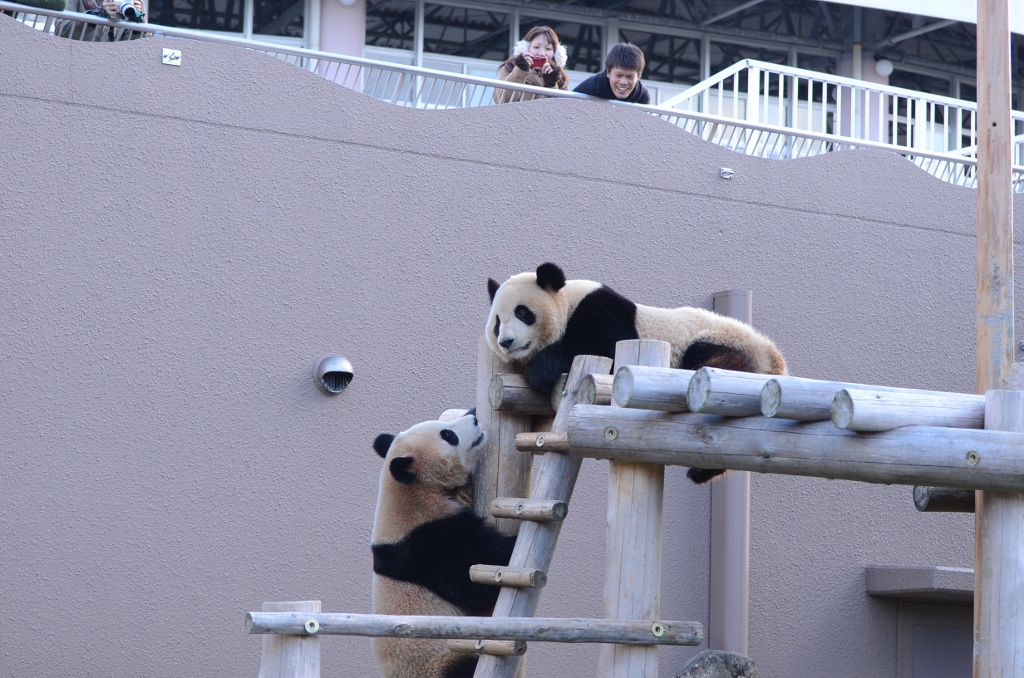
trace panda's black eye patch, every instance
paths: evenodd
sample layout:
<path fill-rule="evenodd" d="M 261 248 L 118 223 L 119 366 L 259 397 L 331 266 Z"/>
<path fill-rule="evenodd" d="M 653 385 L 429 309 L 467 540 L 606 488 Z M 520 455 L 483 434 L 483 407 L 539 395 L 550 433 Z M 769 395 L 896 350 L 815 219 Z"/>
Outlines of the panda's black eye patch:
<path fill-rule="evenodd" d="M 493 331 L 496 338 L 500 335 L 500 317 L 496 316 Z"/>
<path fill-rule="evenodd" d="M 527 307 L 523 305 L 518 305 L 514 311 L 515 317 L 525 324 L 529 326 L 534 324 L 536 320 L 535 314 Z"/>
<path fill-rule="evenodd" d="M 440 432 L 440 437 L 449 444 L 456 447 L 459 443 L 459 438 L 457 434 L 453 431 L 449 429 L 445 429 Z"/>

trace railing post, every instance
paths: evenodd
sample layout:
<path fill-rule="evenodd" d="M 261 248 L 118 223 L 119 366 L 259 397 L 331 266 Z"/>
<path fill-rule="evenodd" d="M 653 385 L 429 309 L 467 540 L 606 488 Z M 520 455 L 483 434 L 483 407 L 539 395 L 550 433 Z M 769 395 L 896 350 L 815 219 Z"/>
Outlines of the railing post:
<path fill-rule="evenodd" d="M 748 79 L 747 88 L 747 96 L 745 114 L 745 118 L 747 122 L 755 123 L 759 122 L 760 95 L 760 80 L 761 70 L 756 67 L 748 67 L 747 72 Z M 755 153 L 757 133 L 748 130 L 745 135 L 746 141 L 745 153 L 749 155 Z"/>
<path fill-rule="evenodd" d="M 320 678 L 320 637 L 312 635 L 292 635 L 270 634 L 264 636 L 261 665 L 259 678 Z M 261 609 L 265 612 L 321 612 L 321 600 L 312 601 L 264 602 Z"/>
<path fill-rule="evenodd" d="M 664 482 L 664 466 L 659 464 L 609 462 L 606 562 L 604 594 L 605 617 L 611 619 L 655 620 L 659 616 Z M 657 646 L 604 645 L 601 650 L 598 673 L 601 678 L 656 678 L 658 674 Z M 668 342 L 649 340 L 619 341 L 616 347 L 615 370 L 624 365 L 670 366 L 671 346 Z"/>

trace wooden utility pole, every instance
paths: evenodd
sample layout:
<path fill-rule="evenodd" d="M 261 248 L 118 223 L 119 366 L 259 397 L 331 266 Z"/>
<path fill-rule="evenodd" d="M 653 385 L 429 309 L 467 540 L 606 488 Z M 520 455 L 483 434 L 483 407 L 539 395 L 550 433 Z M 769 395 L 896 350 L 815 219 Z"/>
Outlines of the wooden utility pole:
<path fill-rule="evenodd" d="M 977 213 L 977 307 L 976 388 L 980 394 L 998 388 L 1012 363 L 1014 336 L 1011 154 L 1009 0 L 978 0 L 977 45 L 978 118 Z M 1024 667 L 1014 664 L 1024 645 L 1024 630 L 1020 620 L 1024 618 L 1019 580 L 1024 573 L 1021 556 L 1024 552 L 1019 532 L 1024 521 L 1024 506 L 1019 495 L 978 491 L 976 503 L 974 678 L 991 678 L 1020 675 Z M 997 420 L 986 421 L 986 427 L 1015 428 L 1004 424 L 1017 419 L 1004 413 Z"/>

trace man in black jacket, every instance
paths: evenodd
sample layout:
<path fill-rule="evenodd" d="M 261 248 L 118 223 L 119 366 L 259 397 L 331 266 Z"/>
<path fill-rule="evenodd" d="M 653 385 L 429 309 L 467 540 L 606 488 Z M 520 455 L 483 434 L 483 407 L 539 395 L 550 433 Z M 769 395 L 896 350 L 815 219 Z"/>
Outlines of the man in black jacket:
<path fill-rule="evenodd" d="M 650 94 L 640 81 L 640 77 L 645 67 L 645 60 L 642 50 L 634 45 L 627 43 L 621 43 L 614 46 L 606 57 L 605 70 L 586 79 L 576 87 L 574 91 L 607 99 L 615 99 L 631 103 L 650 104 Z"/>

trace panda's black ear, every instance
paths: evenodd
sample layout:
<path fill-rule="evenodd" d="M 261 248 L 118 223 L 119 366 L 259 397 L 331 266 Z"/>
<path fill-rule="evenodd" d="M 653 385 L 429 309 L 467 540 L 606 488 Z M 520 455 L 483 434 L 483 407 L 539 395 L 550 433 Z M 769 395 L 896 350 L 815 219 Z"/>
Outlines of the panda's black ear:
<path fill-rule="evenodd" d="M 537 284 L 542 288 L 552 292 L 556 292 L 566 285 L 566 280 L 565 275 L 560 267 L 553 263 L 548 262 L 540 265 L 536 270 L 537 280 Z"/>
<path fill-rule="evenodd" d="M 373 443 L 373 448 L 381 458 L 385 458 L 390 447 L 395 437 L 393 434 L 382 433 L 376 437 Z"/>
<path fill-rule="evenodd" d="M 493 302 L 495 296 L 500 284 L 492 278 L 488 278 L 487 284 L 489 293 L 490 299 Z"/>
<path fill-rule="evenodd" d="M 416 475 L 408 469 L 414 461 L 414 457 L 396 457 L 391 462 L 389 468 L 392 476 L 400 483 L 410 485 L 414 483 L 416 479 Z"/>

